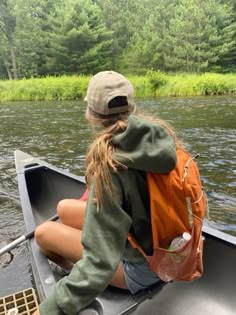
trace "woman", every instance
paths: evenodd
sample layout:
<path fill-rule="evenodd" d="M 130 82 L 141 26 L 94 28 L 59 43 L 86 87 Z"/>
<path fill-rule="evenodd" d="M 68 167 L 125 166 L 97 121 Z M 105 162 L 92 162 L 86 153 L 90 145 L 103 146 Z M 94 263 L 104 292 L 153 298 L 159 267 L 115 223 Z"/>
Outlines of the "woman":
<path fill-rule="evenodd" d="M 75 314 L 86 306 L 109 285 L 128 290 L 133 294 L 159 281 L 158 277 L 151 271 L 142 255 L 130 245 L 127 239 L 127 234 L 131 232 L 147 254 L 152 254 L 152 241 L 149 211 L 149 195 L 146 180 L 146 172 L 167 173 L 175 167 L 176 161 L 176 147 L 177 143 L 174 133 L 164 121 L 141 117 L 135 114 L 134 92 L 131 83 L 121 74 L 111 71 L 97 73 L 90 81 L 86 96 L 87 104 L 86 117 L 91 126 L 101 130 L 91 145 L 86 156 L 86 177 L 89 194 L 87 202 L 76 200 L 64 200 L 59 203 L 57 210 L 63 224 L 56 222 L 47 222 L 37 228 L 35 237 L 40 247 L 47 257 L 61 266 L 71 271 L 69 275 L 64 277 L 56 284 L 54 293 L 41 304 L 39 308 L 41 315 L 52 314 Z"/>

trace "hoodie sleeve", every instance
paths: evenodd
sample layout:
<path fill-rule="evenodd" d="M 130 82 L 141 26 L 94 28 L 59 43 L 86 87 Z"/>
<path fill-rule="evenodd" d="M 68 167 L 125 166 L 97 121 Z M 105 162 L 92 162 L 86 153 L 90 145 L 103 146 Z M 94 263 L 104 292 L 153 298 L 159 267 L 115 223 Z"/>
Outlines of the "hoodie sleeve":
<path fill-rule="evenodd" d="M 120 162 L 129 167 L 135 169 L 147 172 L 163 173 L 167 173 L 175 167 L 176 163 L 176 146 L 172 137 L 166 128 L 158 124 L 136 116 L 130 115 L 128 119 L 128 124 L 126 130 L 122 133 L 114 137 L 113 142 L 117 149 L 116 154 Z"/>
<path fill-rule="evenodd" d="M 82 236 L 82 243 L 84 248 L 83 253 L 83 258 L 75 264 L 69 276 L 63 278 L 57 283 L 53 295 L 44 301 L 40 306 L 40 315 L 49 315 L 53 309 L 53 314 L 66 314 L 71 315 L 75 314 L 88 305 L 105 289 L 110 282 L 121 260 L 124 250 L 127 236 L 131 223 L 131 219 L 124 211 L 121 207 L 122 193 L 122 187 L 118 174 L 112 174 L 113 184 L 116 187 L 117 197 L 113 200 L 107 196 L 106 190 L 104 188 L 104 207 L 97 212 L 96 205 L 92 200 L 94 197 L 94 189 L 91 187 L 87 204 L 86 214 Z"/>

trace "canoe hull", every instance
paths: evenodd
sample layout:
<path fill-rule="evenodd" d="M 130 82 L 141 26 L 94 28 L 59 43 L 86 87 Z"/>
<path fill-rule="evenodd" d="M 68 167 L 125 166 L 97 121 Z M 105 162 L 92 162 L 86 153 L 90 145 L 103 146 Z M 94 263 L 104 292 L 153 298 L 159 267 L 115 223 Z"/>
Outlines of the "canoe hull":
<path fill-rule="evenodd" d="M 106 315 L 130 314 L 143 315 L 149 312 L 149 315 L 197 315 L 201 314 L 228 315 L 235 314 L 236 304 L 235 298 L 236 278 L 235 268 L 236 264 L 236 238 L 204 225 L 203 229 L 205 238 L 204 247 L 204 273 L 202 278 L 191 283 L 177 282 L 151 288 L 134 296 L 125 291 L 109 287 L 86 309 L 79 314 L 84 315 L 88 314 Z M 31 231 L 39 224 L 55 215 L 56 207 L 59 200 L 67 198 L 79 198 L 85 190 L 84 178 L 72 174 L 52 166 L 21 151 L 15 151 L 15 161 L 23 214 L 27 231 Z M 50 294 L 58 280 L 58 276 L 52 273 L 46 258 L 39 249 L 33 238 L 28 243 L 34 278 L 39 297 L 42 300 Z"/>

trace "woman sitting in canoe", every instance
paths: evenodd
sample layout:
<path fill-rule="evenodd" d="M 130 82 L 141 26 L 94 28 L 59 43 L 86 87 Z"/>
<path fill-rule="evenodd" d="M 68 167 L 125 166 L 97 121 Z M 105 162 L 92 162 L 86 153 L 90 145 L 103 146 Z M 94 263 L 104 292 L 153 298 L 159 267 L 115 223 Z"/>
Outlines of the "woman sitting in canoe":
<path fill-rule="evenodd" d="M 41 225 L 36 229 L 35 238 L 40 247 L 47 257 L 68 271 L 68 275 L 64 277 L 56 284 L 54 293 L 40 304 L 39 310 L 34 313 L 43 315 L 54 314 L 76 314 L 88 305 L 109 285 L 128 290 L 133 294 L 150 286 L 160 281 L 156 274 L 150 270 L 144 257 L 127 242 L 127 234 L 131 232 L 147 254 L 152 254 L 152 240 L 149 210 L 149 195 L 145 172 L 167 173 L 175 167 L 176 161 L 176 137 L 165 121 L 135 114 L 134 92 L 131 83 L 121 74 L 111 71 L 105 71 L 97 74 L 90 81 L 86 98 L 87 104 L 86 117 L 91 126 L 98 132 L 88 151 L 86 158 L 86 178 L 89 194 L 86 202 L 81 200 L 62 200 L 58 205 L 58 213 L 62 223 L 56 222 L 47 222 Z"/>

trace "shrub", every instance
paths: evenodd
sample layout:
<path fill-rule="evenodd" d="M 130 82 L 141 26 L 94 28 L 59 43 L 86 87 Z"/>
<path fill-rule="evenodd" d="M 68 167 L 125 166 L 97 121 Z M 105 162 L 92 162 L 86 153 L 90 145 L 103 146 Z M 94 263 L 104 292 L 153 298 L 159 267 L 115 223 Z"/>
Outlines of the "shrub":
<path fill-rule="evenodd" d="M 155 71 L 151 70 L 147 72 L 147 76 L 151 85 L 152 89 L 155 91 L 161 87 L 167 84 L 168 80 L 168 76 L 160 71 Z"/>

